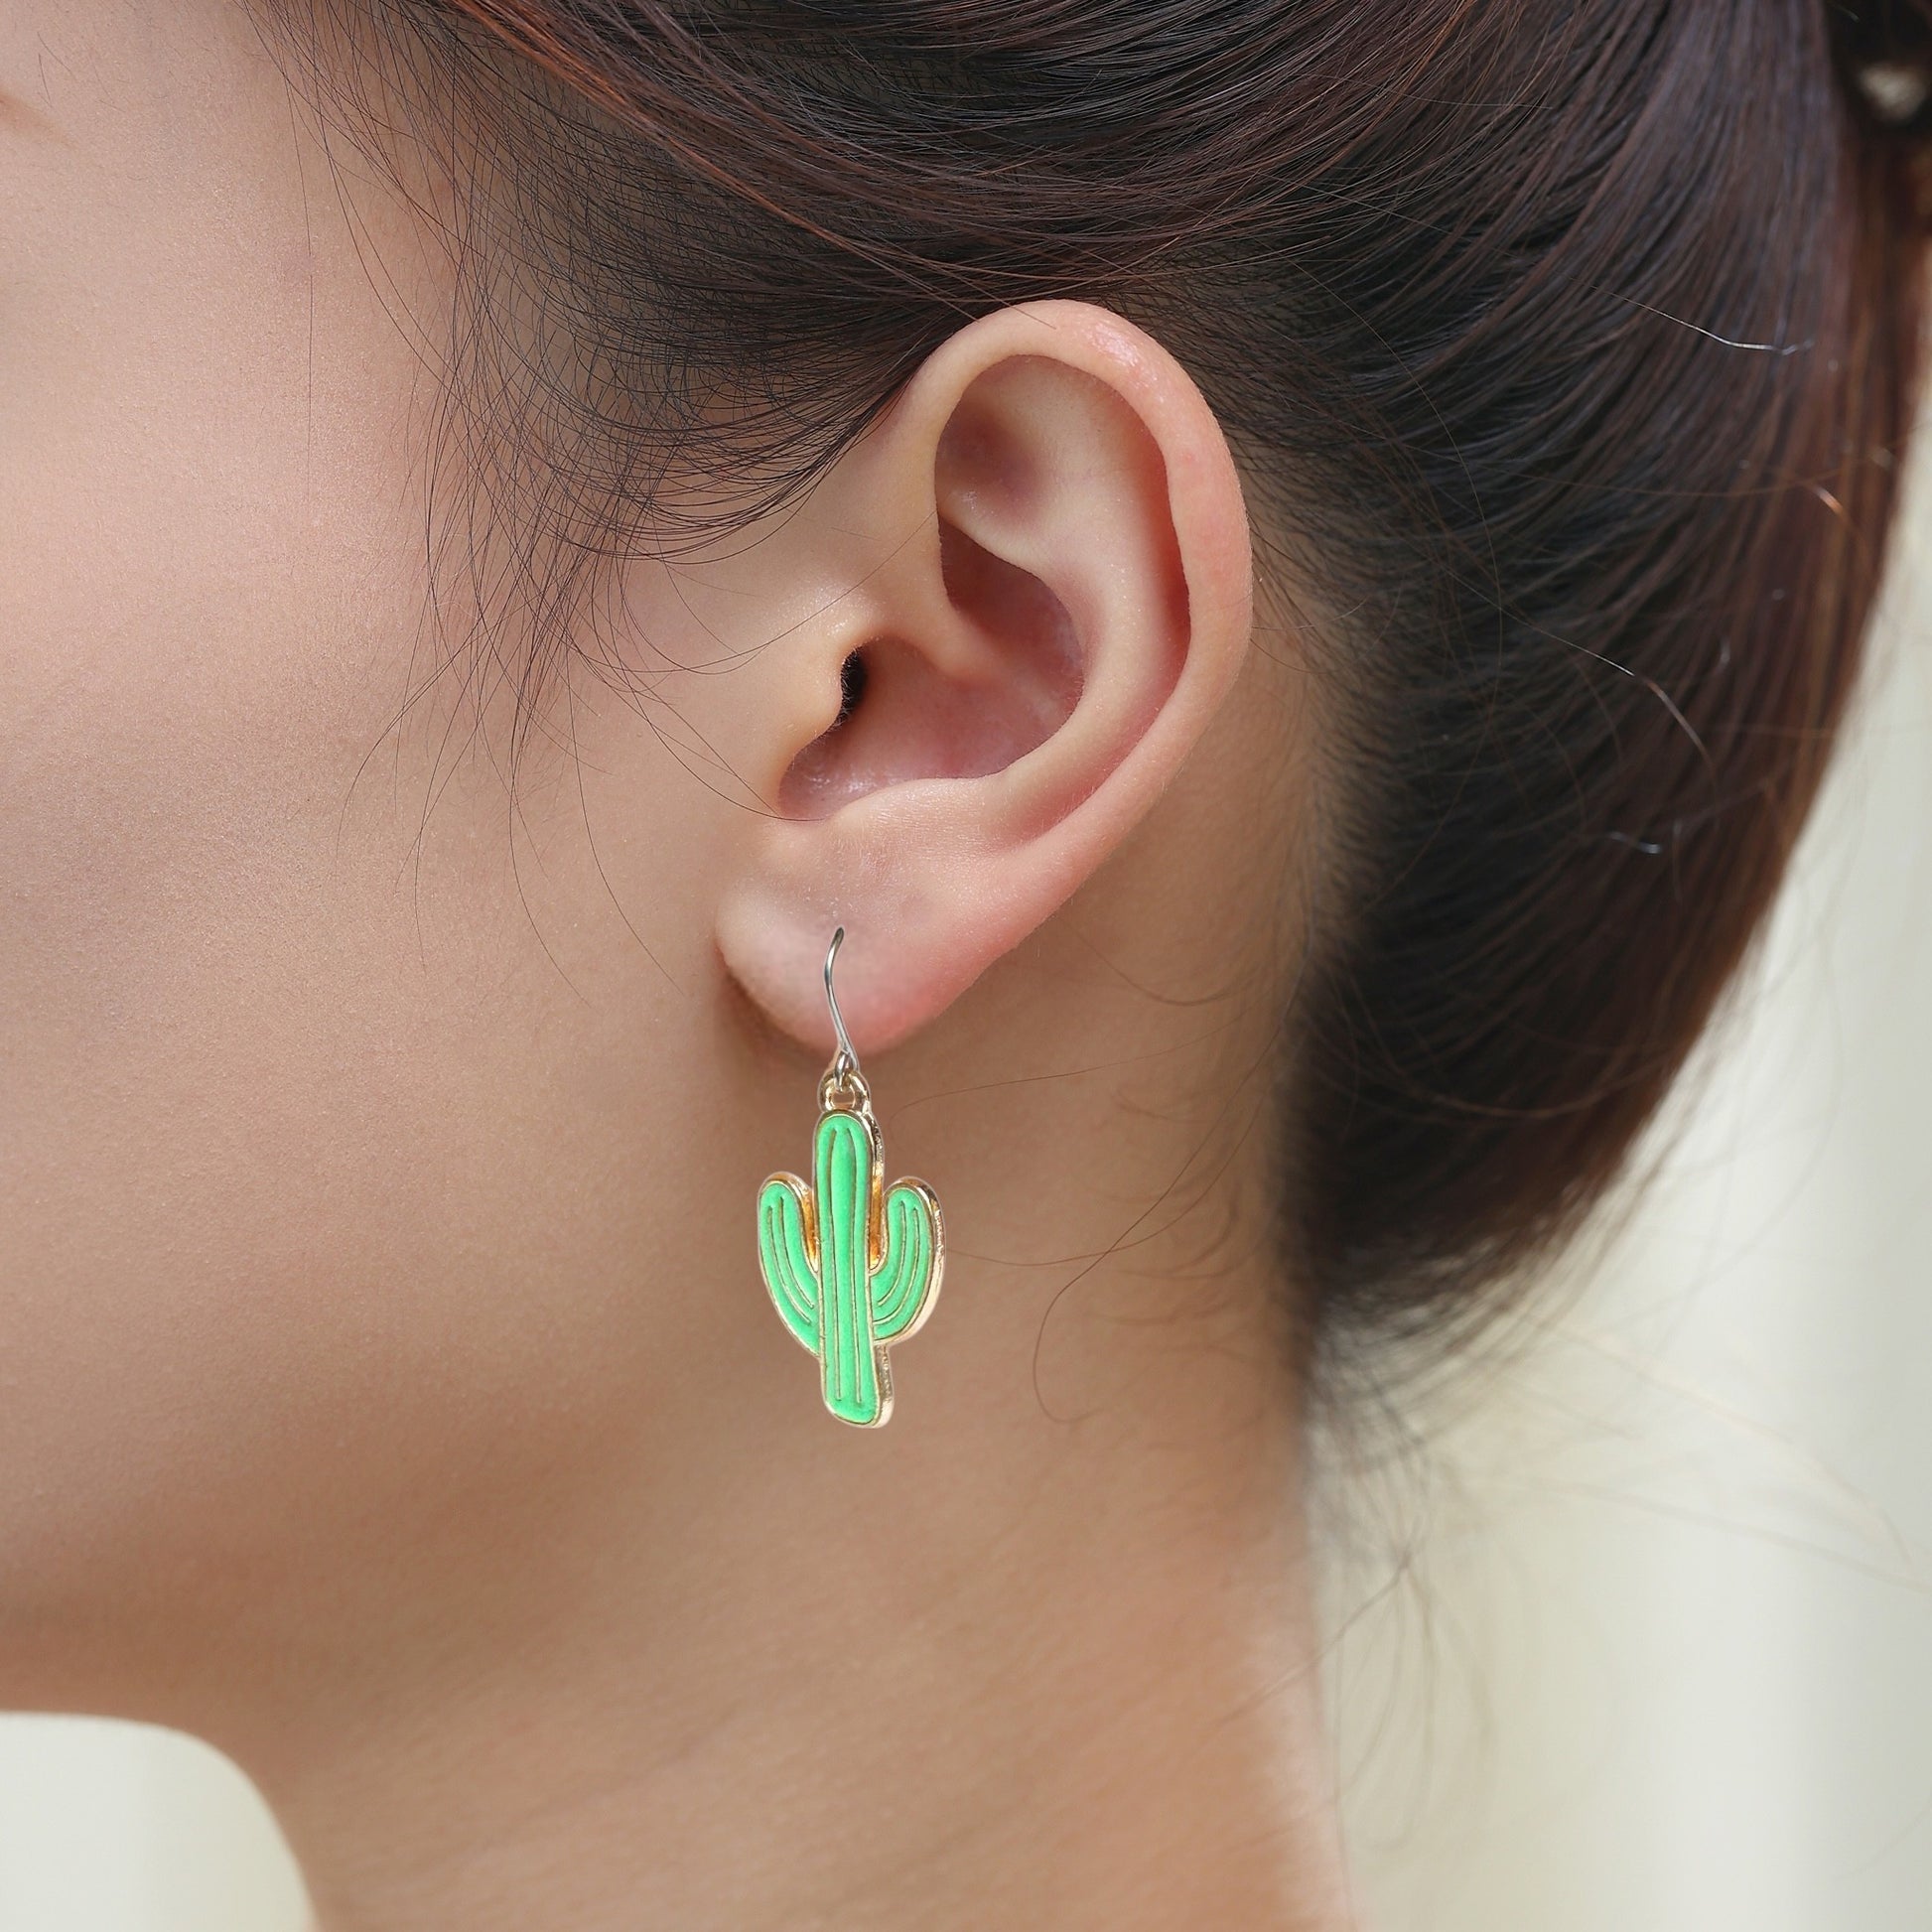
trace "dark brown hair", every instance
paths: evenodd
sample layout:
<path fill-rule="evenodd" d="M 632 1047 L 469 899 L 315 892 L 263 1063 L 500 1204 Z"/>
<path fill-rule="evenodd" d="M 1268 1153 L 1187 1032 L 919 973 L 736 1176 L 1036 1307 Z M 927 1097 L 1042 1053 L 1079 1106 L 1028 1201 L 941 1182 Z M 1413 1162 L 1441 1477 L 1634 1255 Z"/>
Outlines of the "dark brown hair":
<path fill-rule="evenodd" d="M 1804 0 L 366 0 L 457 92 L 471 178 L 466 390 L 488 404 L 465 450 L 526 541 L 524 606 L 566 613 L 607 558 L 666 542 L 663 478 L 700 469 L 745 511 L 808 486 L 963 319 L 1025 298 L 1077 295 L 1117 307 L 1168 342 L 1215 407 L 1281 550 L 1270 573 L 1333 614 L 1318 659 L 1337 730 L 1323 774 L 1335 831 L 1316 972 L 1298 994 L 1283 1227 L 1329 1331 L 1430 1332 L 1479 1310 L 1597 1199 L 1690 1049 L 1768 907 L 1845 709 L 1883 553 L 1912 394 L 1919 312 L 1923 6 Z M 564 633 L 540 623 L 517 688 L 534 702 Z M 513 339 L 485 325 L 512 288 L 539 322 Z"/>

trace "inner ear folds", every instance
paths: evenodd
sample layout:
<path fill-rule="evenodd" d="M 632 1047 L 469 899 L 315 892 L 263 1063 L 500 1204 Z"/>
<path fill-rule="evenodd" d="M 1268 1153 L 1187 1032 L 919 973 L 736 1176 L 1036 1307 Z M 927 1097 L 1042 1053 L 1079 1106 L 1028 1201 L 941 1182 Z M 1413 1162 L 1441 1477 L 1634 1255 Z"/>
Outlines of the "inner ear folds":
<path fill-rule="evenodd" d="M 973 778 L 999 772 L 1044 742 L 1066 721 L 1080 697 L 1084 671 L 1080 641 L 1065 605 L 1040 577 L 999 556 L 942 515 L 938 524 L 939 565 L 950 636 L 913 643 L 891 633 L 869 642 L 843 660 L 840 712 L 830 727 L 799 752 L 781 781 L 777 803 L 787 818 L 817 819 L 878 788 L 923 778 Z"/>

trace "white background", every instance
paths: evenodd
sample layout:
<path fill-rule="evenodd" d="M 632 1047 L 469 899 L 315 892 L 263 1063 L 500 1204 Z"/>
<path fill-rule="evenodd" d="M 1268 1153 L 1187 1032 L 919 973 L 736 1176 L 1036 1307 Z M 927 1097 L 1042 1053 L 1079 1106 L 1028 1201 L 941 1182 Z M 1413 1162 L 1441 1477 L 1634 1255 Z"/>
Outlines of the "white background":
<path fill-rule="evenodd" d="M 1881 666 L 1752 982 L 1671 1124 L 1665 1172 L 1591 1280 L 1556 1286 L 1517 1332 L 1455 1372 L 1424 1416 L 1421 1453 L 1329 1482 L 1335 1748 L 1366 1911 L 1379 1932 L 1919 1932 L 1932 1928 L 1932 517 L 1915 511 L 1876 647 Z M 89 1721 L 0 1719 L 0 1932 L 298 1932 L 301 1890 L 258 1798 L 220 1758 L 186 1738 Z"/>

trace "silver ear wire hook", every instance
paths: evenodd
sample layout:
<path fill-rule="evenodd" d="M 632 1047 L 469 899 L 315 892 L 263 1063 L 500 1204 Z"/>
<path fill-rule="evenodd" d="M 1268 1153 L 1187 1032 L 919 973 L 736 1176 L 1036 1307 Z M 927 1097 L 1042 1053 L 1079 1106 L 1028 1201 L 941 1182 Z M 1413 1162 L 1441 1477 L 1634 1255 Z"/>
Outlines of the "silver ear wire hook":
<path fill-rule="evenodd" d="M 836 956 L 845 935 L 845 929 L 841 923 L 832 934 L 824 966 L 825 991 L 837 1040 L 837 1057 L 834 1063 L 834 1073 L 841 1075 L 855 1075 L 859 1073 L 859 1062 L 841 1016 L 834 989 L 833 975 Z"/>

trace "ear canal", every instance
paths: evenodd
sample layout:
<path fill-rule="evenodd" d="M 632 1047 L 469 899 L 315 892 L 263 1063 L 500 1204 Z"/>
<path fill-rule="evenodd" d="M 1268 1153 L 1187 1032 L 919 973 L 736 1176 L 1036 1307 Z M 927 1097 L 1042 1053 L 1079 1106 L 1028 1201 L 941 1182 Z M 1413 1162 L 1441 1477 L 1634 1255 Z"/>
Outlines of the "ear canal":
<path fill-rule="evenodd" d="M 841 706 L 833 724 L 800 751 L 782 779 L 777 803 L 786 817 L 816 819 L 877 788 L 920 778 L 973 778 L 1002 770 L 1049 738 L 1069 716 L 1081 693 L 1083 669 L 1073 621 L 1059 598 L 1037 576 L 1001 558 L 942 517 L 938 537 L 949 635 L 917 645 L 888 634 L 847 655 L 840 672 Z"/>
<path fill-rule="evenodd" d="M 855 650 L 847 655 L 841 666 L 840 677 L 841 699 L 840 708 L 831 729 L 835 729 L 847 721 L 863 696 L 867 677 L 867 667 L 863 650 Z"/>

